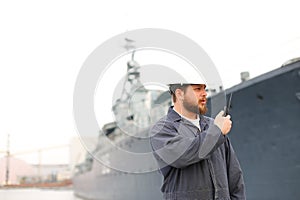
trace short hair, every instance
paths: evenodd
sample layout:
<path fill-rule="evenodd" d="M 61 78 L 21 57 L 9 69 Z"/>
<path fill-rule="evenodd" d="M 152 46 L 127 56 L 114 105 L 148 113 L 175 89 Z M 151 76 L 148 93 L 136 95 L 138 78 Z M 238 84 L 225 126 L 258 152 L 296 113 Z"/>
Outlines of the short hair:
<path fill-rule="evenodd" d="M 186 92 L 186 88 L 191 84 L 170 84 L 169 87 L 169 91 L 172 96 L 172 99 L 175 104 L 176 100 L 176 96 L 175 93 L 176 89 L 179 89 L 185 92 Z"/>

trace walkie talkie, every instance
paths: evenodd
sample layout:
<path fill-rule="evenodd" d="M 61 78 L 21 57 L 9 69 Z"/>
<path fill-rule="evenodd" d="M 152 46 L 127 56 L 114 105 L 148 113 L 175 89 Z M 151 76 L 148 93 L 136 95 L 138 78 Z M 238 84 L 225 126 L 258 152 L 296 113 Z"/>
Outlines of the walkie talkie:
<path fill-rule="evenodd" d="M 225 117 L 229 114 L 229 110 L 231 105 L 232 93 L 231 93 L 227 102 L 227 104 L 224 109 L 224 113 L 223 116 Z"/>

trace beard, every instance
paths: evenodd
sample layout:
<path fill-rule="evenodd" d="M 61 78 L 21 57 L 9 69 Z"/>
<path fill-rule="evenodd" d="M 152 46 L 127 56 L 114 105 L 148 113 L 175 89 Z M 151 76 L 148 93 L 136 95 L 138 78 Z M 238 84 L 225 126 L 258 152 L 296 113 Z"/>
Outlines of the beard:
<path fill-rule="evenodd" d="M 206 105 L 202 105 L 199 101 L 199 104 L 195 105 L 194 105 L 191 103 L 187 101 L 183 101 L 183 107 L 187 110 L 196 114 L 200 114 L 203 115 L 207 112 L 207 108 Z"/>
<path fill-rule="evenodd" d="M 201 115 L 202 115 L 206 114 L 207 110 L 207 109 L 206 105 L 199 105 L 199 111 Z"/>

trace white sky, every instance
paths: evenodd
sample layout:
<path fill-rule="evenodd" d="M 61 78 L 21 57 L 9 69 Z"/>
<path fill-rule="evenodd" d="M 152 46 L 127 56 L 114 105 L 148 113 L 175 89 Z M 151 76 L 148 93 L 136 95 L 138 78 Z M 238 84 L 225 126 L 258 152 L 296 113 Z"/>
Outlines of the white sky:
<path fill-rule="evenodd" d="M 297 1 L 220 1 L 178 1 L 172 0 L 162 1 L 158 0 L 146 1 L 133 0 L 121 1 L 111 0 L 106 3 L 102 1 L 18 1 L 0 1 L 0 134 L 0 151 L 5 150 L 7 134 L 11 134 L 11 152 L 28 150 L 60 145 L 69 143 L 70 138 L 77 135 L 73 117 L 73 92 L 76 79 L 82 64 L 92 51 L 103 42 L 118 34 L 131 30 L 142 28 L 160 28 L 172 30 L 183 34 L 198 43 L 209 55 L 220 72 L 225 88 L 232 86 L 240 81 L 240 72 L 249 70 L 251 78 L 278 67 L 289 58 L 300 56 L 300 29 L 299 22 L 300 16 Z M 60 153 L 48 151 L 42 159 L 43 163 L 65 163 L 69 161 L 66 149 Z M 31 155 L 28 161 L 33 163 L 37 155 Z"/>

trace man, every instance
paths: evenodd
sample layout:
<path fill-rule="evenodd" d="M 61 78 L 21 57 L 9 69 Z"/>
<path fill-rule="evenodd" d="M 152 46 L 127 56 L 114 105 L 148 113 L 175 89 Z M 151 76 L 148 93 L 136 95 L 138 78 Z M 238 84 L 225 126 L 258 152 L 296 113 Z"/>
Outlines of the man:
<path fill-rule="evenodd" d="M 163 184 L 161 188 L 165 200 L 193 200 L 197 199 L 202 200 L 218 199 L 227 200 L 246 200 L 244 183 L 242 173 L 240 166 L 230 142 L 227 136 L 231 128 L 232 123 L 229 115 L 223 118 L 223 110 L 214 119 L 204 116 L 206 112 L 206 95 L 205 84 L 172 84 L 168 86 L 171 93 L 174 105 L 169 108 L 168 114 L 157 122 L 151 129 L 151 136 L 150 140 L 154 155 L 158 163 L 161 172 L 163 176 Z"/>

